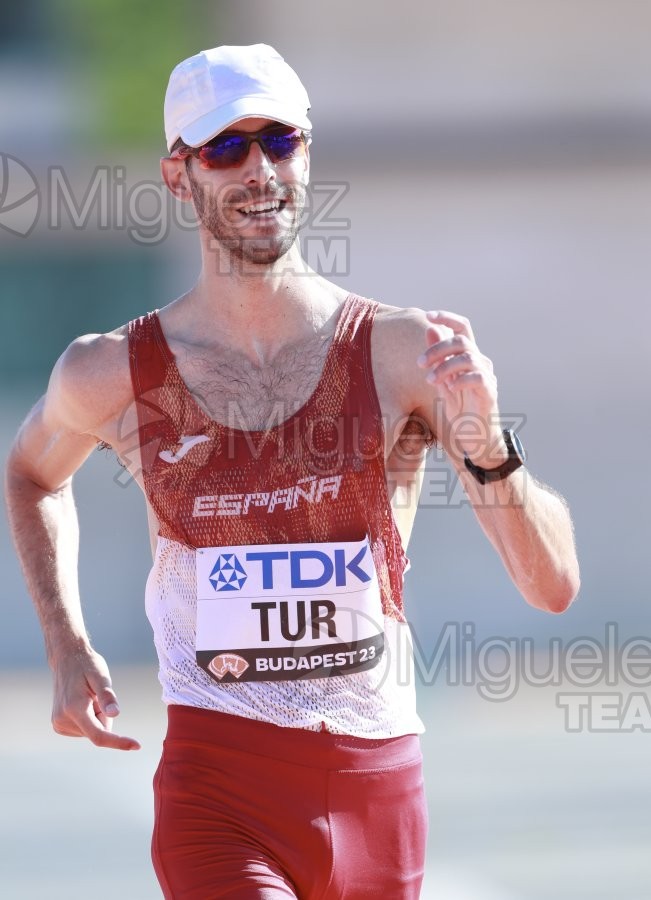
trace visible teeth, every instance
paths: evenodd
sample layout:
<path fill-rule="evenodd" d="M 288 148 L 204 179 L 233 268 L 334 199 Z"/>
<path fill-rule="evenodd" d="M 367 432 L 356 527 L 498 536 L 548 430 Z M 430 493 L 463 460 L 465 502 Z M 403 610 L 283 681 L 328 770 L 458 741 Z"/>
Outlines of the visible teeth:
<path fill-rule="evenodd" d="M 273 201 L 269 201 L 256 203 L 243 207 L 241 211 L 247 214 L 274 211 L 278 211 L 280 207 L 280 200 L 275 200 Z"/>

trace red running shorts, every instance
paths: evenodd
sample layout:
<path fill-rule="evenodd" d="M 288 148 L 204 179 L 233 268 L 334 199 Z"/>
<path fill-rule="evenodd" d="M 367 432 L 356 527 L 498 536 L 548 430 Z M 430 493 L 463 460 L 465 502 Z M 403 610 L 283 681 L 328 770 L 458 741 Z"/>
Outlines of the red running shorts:
<path fill-rule="evenodd" d="M 287 900 L 357 900 L 380 897 L 390 900 L 417 900 L 424 872 L 427 817 L 419 739 L 415 734 L 379 741 L 276 726 L 213 711 L 176 705 L 168 707 L 168 729 L 161 759 L 154 779 L 155 819 L 152 847 L 154 867 L 166 900 Z"/>

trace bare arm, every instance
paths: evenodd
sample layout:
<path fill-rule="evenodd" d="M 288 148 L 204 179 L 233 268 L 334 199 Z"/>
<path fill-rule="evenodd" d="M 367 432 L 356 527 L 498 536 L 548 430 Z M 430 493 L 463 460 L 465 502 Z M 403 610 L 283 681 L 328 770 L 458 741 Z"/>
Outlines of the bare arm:
<path fill-rule="evenodd" d="M 20 562 L 42 627 L 48 661 L 53 672 L 54 692 L 52 723 L 58 733 L 71 736 L 86 736 L 97 745 L 122 749 L 137 749 L 140 745 L 133 739 L 111 733 L 111 721 L 119 712 L 106 661 L 93 650 L 83 621 L 77 573 L 78 541 L 78 522 L 72 491 L 72 477 L 96 445 L 96 439 L 84 430 L 85 401 L 81 391 L 80 349 L 72 347 L 59 361 L 52 375 L 47 394 L 36 404 L 19 430 L 7 463 L 5 487 L 10 525 Z"/>
<path fill-rule="evenodd" d="M 531 605 L 546 611 L 560 613 L 568 607 L 578 592 L 579 584 L 579 570 L 575 550 L 573 530 L 569 511 L 563 498 L 548 487 L 540 483 L 525 469 L 519 469 L 502 481 L 481 485 L 466 470 L 462 460 L 457 456 L 454 463 L 481 527 L 499 554 L 506 569 L 523 596 Z"/>
<path fill-rule="evenodd" d="M 525 469 L 520 469 L 501 481 L 480 485 L 464 466 L 464 453 L 477 465 L 487 468 L 498 467 L 508 456 L 501 434 L 496 382 L 491 361 L 478 350 L 469 321 L 450 312 L 416 316 L 415 331 L 421 343 L 414 354 L 419 368 L 410 368 L 405 382 L 410 386 L 409 405 L 423 418 L 442 444 L 455 467 L 481 526 L 500 556 L 513 581 L 529 604 L 547 612 L 563 612 L 578 593 L 580 581 L 571 518 L 565 501 L 551 489 L 540 483 Z"/>

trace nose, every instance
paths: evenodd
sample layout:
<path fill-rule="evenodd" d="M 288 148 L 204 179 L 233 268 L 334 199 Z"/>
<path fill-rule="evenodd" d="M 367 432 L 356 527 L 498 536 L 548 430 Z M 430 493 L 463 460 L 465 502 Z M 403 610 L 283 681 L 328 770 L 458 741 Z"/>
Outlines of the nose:
<path fill-rule="evenodd" d="M 256 183 L 265 184 L 276 179 L 276 174 L 275 168 L 257 141 L 252 141 L 249 152 L 243 164 L 244 171 L 243 174 L 244 180 L 248 183 Z"/>

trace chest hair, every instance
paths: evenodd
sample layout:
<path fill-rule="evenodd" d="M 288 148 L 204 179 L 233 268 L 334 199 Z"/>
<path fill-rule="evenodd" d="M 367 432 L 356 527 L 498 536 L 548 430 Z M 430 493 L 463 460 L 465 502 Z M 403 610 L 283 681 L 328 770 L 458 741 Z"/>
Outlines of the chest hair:
<path fill-rule="evenodd" d="M 208 351 L 203 348 L 176 352 L 176 363 L 182 378 L 196 402 L 213 419 L 228 426 L 248 430 L 261 430 L 279 424 L 293 415 L 306 403 L 316 388 L 322 373 L 333 335 L 318 335 L 306 342 L 283 349 L 269 364 L 257 365 L 226 348 Z"/>

